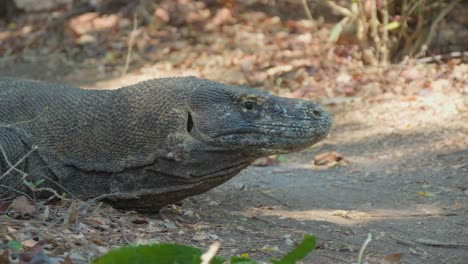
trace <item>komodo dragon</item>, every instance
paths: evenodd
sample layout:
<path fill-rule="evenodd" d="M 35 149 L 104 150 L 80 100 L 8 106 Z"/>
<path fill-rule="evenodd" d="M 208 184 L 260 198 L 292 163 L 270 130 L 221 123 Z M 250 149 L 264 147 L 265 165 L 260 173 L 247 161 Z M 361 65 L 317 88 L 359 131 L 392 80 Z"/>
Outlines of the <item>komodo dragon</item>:
<path fill-rule="evenodd" d="M 95 197 L 104 195 L 105 201 L 118 208 L 129 209 L 146 212 L 156 211 L 166 205 L 209 190 L 225 182 L 237 174 L 258 158 L 274 154 L 293 152 L 311 146 L 326 136 L 332 124 L 331 116 L 316 104 L 305 100 L 281 98 L 264 91 L 243 87 L 232 86 L 193 77 L 166 78 L 149 80 L 115 90 L 86 90 L 65 85 L 0 77 L 0 175 L 0 196 L 9 197 L 20 192 L 31 192 L 24 182 L 44 182 L 38 187 L 46 187 L 81 198 Z M 12 169 L 12 165 L 23 159 L 21 163 Z"/>

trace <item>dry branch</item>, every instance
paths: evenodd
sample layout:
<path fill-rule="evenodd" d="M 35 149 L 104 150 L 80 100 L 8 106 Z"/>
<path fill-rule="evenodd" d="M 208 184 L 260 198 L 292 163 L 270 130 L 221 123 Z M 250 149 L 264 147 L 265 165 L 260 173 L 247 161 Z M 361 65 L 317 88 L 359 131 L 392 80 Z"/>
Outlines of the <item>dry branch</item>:
<path fill-rule="evenodd" d="M 37 146 L 33 146 L 30 151 L 26 154 L 17 162 L 12 166 L 4 173 L 0 176 L 0 180 L 7 176 L 9 174 L 14 170 L 28 157 L 35 151 L 39 148 Z M 4 153 L 3 147 L 2 149 L 2 153 Z"/>

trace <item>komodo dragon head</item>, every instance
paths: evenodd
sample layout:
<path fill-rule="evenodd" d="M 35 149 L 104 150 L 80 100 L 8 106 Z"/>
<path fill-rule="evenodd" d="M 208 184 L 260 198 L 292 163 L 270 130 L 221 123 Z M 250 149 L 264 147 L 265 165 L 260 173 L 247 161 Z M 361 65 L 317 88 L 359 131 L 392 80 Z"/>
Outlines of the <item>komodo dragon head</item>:
<path fill-rule="evenodd" d="M 223 85 L 221 90 L 218 83 L 204 82 L 194 92 L 190 98 L 187 111 L 187 130 L 189 135 L 209 146 L 217 146 L 222 148 L 226 151 L 237 152 L 242 152 L 247 156 L 257 158 L 273 154 L 286 153 L 303 149 L 314 144 L 326 136 L 330 129 L 332 122 L 332 117 L 316 103 L 305 100 L 284 98 L 275 96 L 265 91 L 249 88 Z"/>
<path fill-rule="evenodd" d="M 301 150 L 314 144 L 326 136 L 332 124 L 332 117 L 318 105 L 311 101 L 278 97 L 264 91 L 245 87 L 233 86 L 191 77 L 183 78 L 159 79 L 155 82 L 146 82 L 145 87 L 158 87 L 166 89 L 177 87 L 182 89 L 174 89 L 170 99 L 174 104 L 168 104 L 163 110 L 165 121 L 158 120 L 165 134 L 164 144 L 159 147 L 164 151 L 149 170 L 154 174 L 148 174 L 146 183 L 132 193 L 139 199 L 113 199 L 112 203 L 118 207 L 137 209 L 141 211 L 158 209 L 163 205 L 177 201 L 189 196 L 201 193 L 223 183 L 238 173 L 256 159 L 264 156 Z"/>

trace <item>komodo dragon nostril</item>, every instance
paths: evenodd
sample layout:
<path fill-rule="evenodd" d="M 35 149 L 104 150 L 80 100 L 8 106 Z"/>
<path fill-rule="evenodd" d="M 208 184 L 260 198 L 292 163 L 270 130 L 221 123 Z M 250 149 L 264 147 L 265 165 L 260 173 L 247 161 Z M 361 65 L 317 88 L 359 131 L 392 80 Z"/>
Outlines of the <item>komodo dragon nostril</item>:
<path fill-rule="evenodd" d="M 317 117 L 321 117 L 322 113 L 322 112 L 316 109 L 314 109 L 310 111 L 313 115 Z"/>

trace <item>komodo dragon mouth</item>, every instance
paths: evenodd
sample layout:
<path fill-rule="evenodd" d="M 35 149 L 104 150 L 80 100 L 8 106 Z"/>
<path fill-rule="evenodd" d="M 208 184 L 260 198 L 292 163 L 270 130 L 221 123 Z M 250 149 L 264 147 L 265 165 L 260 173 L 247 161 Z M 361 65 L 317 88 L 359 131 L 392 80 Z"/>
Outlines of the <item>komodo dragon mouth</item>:
<path fill-rule="evenodd" d="M 109 198 L 108 202 L 121 208 L 145 211 L 155 211 L 166 205 L 209 190 L 229 180 L 256 159 L 273 154 L 286 153 L 306 148 L 316 143 L 327 135 L 332 125 L 332 118 L 326 111 L 311 101 L 278 97 L 261 90 L 229 85 L 193 77 L 167 78 L 149 80 L 115 90 L 85 90 L 67 85 L 0 77 L 0 126 L 0 143 L 10 160 L 19 160 L 36 145 L 38 149 L 28 156 L 28 162 L 17 168 L 27 173 L 29 182 L 45 181 L 41 186 L 52 188 L 61 193 L 65 192 L 79 198 L 95 197 L 120 193 Z M 30 193 L 31 189 L 18 183 L 22 176 L 18 171 L 12 171 L 0 180 L 0 197 L 6 197 L 17 194 L 10 189 Z M 8 170 L 8 161 L 0 156 L 0 175 Z"/>

